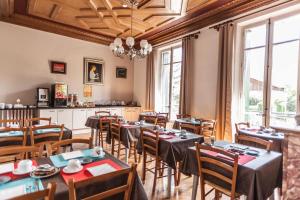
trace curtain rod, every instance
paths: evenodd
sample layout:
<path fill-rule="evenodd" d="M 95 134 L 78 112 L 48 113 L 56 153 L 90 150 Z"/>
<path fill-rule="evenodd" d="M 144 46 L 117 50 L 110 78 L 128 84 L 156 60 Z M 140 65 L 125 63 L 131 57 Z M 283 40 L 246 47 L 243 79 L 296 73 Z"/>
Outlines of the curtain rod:
<path fill-rule="evenodd" d="M 209 27 L 209 29 L 214 29 L 218 30 L 220 26 L 230 23 L 234 23 L 233 22 L 238 20 L 261 12 L 264 11 L 274 8 L 275 8 L 282 5 L 286 4 L 290 2 L 292 2 L 295 0 L 288 0 L 290 1 L 283 2 L 276 5 L 274 5 L 270 7 L 265 8 L 251 13 L 245 15 L 232 19 L 228 20 L 224 22 L 222 22 L 213 26 Z"/>
<path fill-rule="evenodd" d="M 168 44 L 175 43 L 181 41 L 184 37 L 188 37 L 189 36 L 195 39 L 198 39 L 200 32 L 199 30 L 195 31 L 194 32 L 183 35 L 171 40 L 164 42 L 162 42 L 162 43 L 152 46 L 156 48 L 157 47 L 163 46 Z"/>

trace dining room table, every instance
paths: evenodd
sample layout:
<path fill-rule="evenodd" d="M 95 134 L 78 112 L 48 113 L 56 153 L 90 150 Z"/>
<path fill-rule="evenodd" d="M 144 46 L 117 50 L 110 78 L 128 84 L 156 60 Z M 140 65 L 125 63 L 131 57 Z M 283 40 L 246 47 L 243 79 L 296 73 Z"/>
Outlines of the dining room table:
<path fill-rule="evenodd" d="M 266 151 L 266 150 L 253 147 L 249 147 L 245 145 L 241 145 L 246 149 L 258 152 L 256 156 L 243 154 L 239 155 L 239 160 L 237 176 L 236 183 L 236 192 L 242 195 L 246 195 L 248 200 L 265 200 L 271 196 L 272 196 L 275 188 L 281 188 L 282 182 L 282 153 L 273 151 Z M 189 147 L 186 154 L 181 167 L 181 172 L 187 175 L 193 175 L 193 181 L 192 200 L 196 199 L 199 181 L 198 166 L 196 151 L 196 147 Z M 215 147 L 223 149 L 227 149 L 234 145 L 236 145 L 225 141 L 216 141 L 214 145 Z M 233 163 L 232 162 L 216 155 L 205 154 L 209 157 L 212 156 L 216 159 L 220 160 L 228 164 Z M 215 184 L 223 185 L 219 180 L 211 180 L 216 181 Z"/>
<path fill-rule="evenodd" d="M 241 129 L 239 130 L 239 134 L 248 136 L 252 137 L 256 137 L 265 140 L 272 140 L 271 150 L 274 151 L 278 152 L 283 153 L 284 143 L 284 133 L 280 132 L 276 132 L 275 130 L 271 130 L 267 129 L 261 130 L 260 128 L 252 127 L 253 128 L 249 127 L 251 128 L 247 128 Z M 247 144 L 246 142 L 245 144 Z M 253 143 L 252 145 L 254 145 Z"/>
<path fill-rule="evenodd" d="M 204 142 L 204 138 L 202 135 L 198 135 L 190 132 L 185 132 L 186 136 L 184 137 L 182 136 L 182 132 L 181 130 L 173 129 L 166 129 L 164 130 L 158 131 L 160 132 L 159 139 L 159 157 L 168 165 L 167 176 L 168 181 L 167 188 L 167 197 L 171 197 L 171 186 L 172 170 L 177 168 L 176 167 L 176 163 L 178 162 L 182 162 L 187 152 L 188 148 L 194 146 L 195 142 L 202 143 Z M 142 155 L 142 145 L 141 136 L 138 141 L 137 148 L 137 152 Z"/>
<path fill-rule="evenodd" d="M 9 184 L 14 187 L 18 184 L 23 184 L 30 185 L 30 191 L 39 190 L 45 189 L 49 183 L 54 182 L 56 183 L 56 189 L 54 197 L 55 200 L 69 199 L 69 190 L 67 182 L 72 177 L 75 181 L 84 180 L 93 177 L 91 173 L 88 169 L 92 167 L 95 167 L 103 165 L 108 165 L 115 171 L 130 168 L 130 166 L 106 152 L 104 156 L 98 157 L 91 156 L 93 151 L 92 149 L 86 149 L 82 151 L 84 158 L 92 158 L 93 162 L 83 165 L 83 169 L 81 171 L 69 174 L 64 172 L 63 168 L 68 165 L 68 161 L 63 159 L 62 154 L 51 156 L 48 158 L 37 158 L 34 162 L 36 166 L 40 165 L 49 164 L 56 167 L 60 169 L 58 173 L 50 177 L 46 178 L 32 178 L 28 175 L 24 175 L 20 176 L 14 175 L 11 172 L 6 174 L 0 174 L 13 177 L 13 180 L 7 183 L 2 184 L 0 187 L 5 187 L 5 184 Z M 109 189 L 115 188 L 121 185 L 126 184 L 128 176 L 119 176 L 109 180 L 101 182 L 101 184 L 97 183 L 93 183 L 83 187 L 77 189 L 77 198 L 80 199 L 105 191 Z M 148 199 L 142 183 L 137 173 L 136 173 L 131 194 L 131 200 L 146 200 Z M 111 200 L 116 200 L 123 199 L 124 192 L 120 194 L 107 199 Z M 108 173 L 108 171 L 101 171 L 102 174 Z M 38 187 L 34 187 L 35 184 Z"/>
<path fill-rule="evenodd" d="M 180 124 L 188 124 L 196 126 L 200 126 L 201 124 L 201 120 L 192 118 L 183 118 L 179 119 L 175 119 L 173 125 L 173 129 L 180 129 Z"/>

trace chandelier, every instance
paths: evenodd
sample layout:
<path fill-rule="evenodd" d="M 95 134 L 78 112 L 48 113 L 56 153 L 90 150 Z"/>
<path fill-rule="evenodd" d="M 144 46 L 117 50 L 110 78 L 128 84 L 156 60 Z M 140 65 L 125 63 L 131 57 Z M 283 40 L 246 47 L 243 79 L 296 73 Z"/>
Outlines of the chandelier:
<path fill-rule="evenodd" d="M 131 9 L 131 36 L 126 38 L 126 45 L 124 49 L 122 39 L 117 37 L 109 46 L 115 56 L 120 57 L 128 56 L 130 60 L 132 60 L 136 57 L 140 58 L 144 58 L 145 57 L 152 52 L 152 45 L 147 42 L 149 41 L 145 40 L 141 40 L 140 43 L 140 49 L 136 49 L 134 46 L 135 44 L 135 40 L 133 37 L 132 31 L 133 17 L 133 7 L 138 5 L 138 2 L 135 0 L 124 0 L 124 2 L 123 7 L 127 7 L 128 3 L 130 5 Z"/>

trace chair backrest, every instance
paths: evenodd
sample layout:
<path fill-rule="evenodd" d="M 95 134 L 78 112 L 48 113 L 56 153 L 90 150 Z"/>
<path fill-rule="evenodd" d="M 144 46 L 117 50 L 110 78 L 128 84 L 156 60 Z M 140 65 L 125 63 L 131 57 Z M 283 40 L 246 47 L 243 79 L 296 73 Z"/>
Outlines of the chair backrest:
<path fill-rule="evenodd" d="M 154 156 L 158 156 L 159 150 L 159 135 L 158 131 L 153 131 L 155 130 L 145 128 L 141 128 L 141 140 L 143 152 L 149 153 L 150 154 Z"/>
<path fill-rule="evenodd" d="M 36 158 L 40 157 L 39 149 L 38 147 L 30 146 L 16 146 L 12 147 L 0 148 L 0 162 L 4 160 L 6 158 L 10 156 L 14 156 L 15 158 L 15 160 L 25 159 L 29 158 L 29 154 L 31 154 L 31 158 Z"/>
<path fill-rule="evenodd" d="M 56 187 L 56 183 L 54 182 L 50 183 L 48 183 L 48 185 L 46 189 L 45 190 L 41 190 L 34 192 L 30 193 L 20 196 L 12 198 L 11 200 L 25 200 L 23 199 L 30 200 L 37 200 L 41 199 L 48 200 L 54 200 L 55 193 Z"/>
<path fill-rule="evenodd" d="M 25 146 L 26 144 L 27 139 L 26 130 L 25 128 L 15 128 L 5 127 L 0 129 L 0 141 L 1 147 L 8 146 L 12 146 L 16 145 L 21 146 Z M 8 132 L 13 132 L 16 134 L 12 134 L 8 136 L 1 136 L 1 132 L 2 134 L 6 133 L 10 133 Z"/>
<path fill-rule="evenodd" d="M 44 149 L 44 146 L 46 146 L 46 148 L 48 155 L 51 155 L 52 154 L 52 150 L 51 145 L 56 142 L 61 141 L 64 129 L 64 125 L 48 125 L 44 126 L 36 126 L 38 127 L 32 126 L 30 128 L 30 137 L 31 145 L 38 146 L 40 147 L 40 153 L 42 153 Z"/>
<path fill-rule="evenodd" d="M 108 130 L 111 122 L 112 120 L 105 117 L 106 116 L 101 116 L 99 119 L 99 130 L 101 131 Z"/>
<path fill-rule="evenodd" d="M 178 114 L 176 115 L 177 119 L 187 118 L 191 118 L 191 115 L 189 114 Z"/>
<path fill-rule="evenodd" d="M 158 121 L 158 118 L 154 116 L 145 116 L 144 119 L 146 123 L 148 123 L 156 125 Z"/>
<path fill-rule="evenodd" d="M 97 116 L 101 116 L 99 117 L 104 116 L 111 116 L 111 112 L 107 111 L 96 111 L 95 114 Z"/>
<path fill-rule="evenodd" d="M 15 126 L 20 127 L 22 126 L 22 125 L 20 120 L 16 119 L 0 119 L 0 132 L 2 128 L 13 127 L 17 127 Z"/>
<path fill-rule="evenodd" d="M 89 185 L 94 184 L 100 184 L 103 182 L 109 181 L 116 178 L 123 176 L 127 176 L 127 179 L 126 184 L 124 184 L 97 194 L 95 194 L 92 196 L 81 199 L 84 200 L 99 200 L 106 199 L 109 197 L 122 193 L 124 193 L 124 200 L 129 200 L 131 196 L 132 189 L 136 174 L 136 165 L 134 164 L 129 168 L 120 170 L 102 175 L 90 178 L 85 180 L 74 182 L 74 180 L 73 179 L 69 179 L 68 183 L 69 189 L 69 200 L 75 200 L 77 199 L 76 194 L 76 189 L 89 186 Z"/>
<path fill-rule="evenodd" d="M 230 198 L 234 200 L 235 194 L 236 185 L 236 181 L 238 166 L 238 154 L 232 154 L 221 149 L 199 144 L 200 143 L 195 143 L 196 147 L 196 151 L 198 164 L 198 172 L 200 177 L 201 185 L 201 194 L 204 194 L 204 184 L 209 184 L 218 190 L 232 197 Z M 227 185 L 230 190 L 225 188 L 216 182 L 220 182 L 221 181 Z M 210 151 L 221 156 L 210 156 L 206 151 Z M 232 164 L 227 160 L 232 159 Z M 211 181 L 217 179 L 218 181 Z M 223 159 L 223 155 L 225 158 Z M 203 199 L 206 197 L 202 198 Z"/>
<path fill-rule="evenodd" d="M 116 138 L 116 139 L 120 140 L 121 136 L 121 126 L 117 123 L 111 123 L 110 127 L 111 133 L 112 138 Z"/>
<path fill-rule="evenodd" d="M 270 151 L 272 147 L 273 141 L 271 140 L 265 140 L 260 138 L 249 136 L 239 134 L 235 134 L 235 141 L 236 143 L 243 144 L 255 147 L 267 149 L 265 150 Z"/>
<path fill-rule="evenodd" d="M 30 118 L 25 120 L 25 126 L 30 127 L 36 124 L 40 124 L 41 121 L 44 121 L 45 123 L 45 125 L 51 125 L 51 117 L 47 118 L 42 118 L 42 117 L 40 118 Z"/>
<path fill-rule="evenodd" d="M 250 127 L 250 123 L 248 122 L 238 122 L 240 123 L 235 123 L 236 133 L 240 133 L 238 132 L 243 128 L 249 128 Z"/>
<path fill-rule="evenodd" d="M 200 135 L 207 136 L 205 137 L 215 136 L 216 126 L 216 120 L 206 119 L 200 119 L 201 122 Z"/>
<path fill-rule="evenodd" d="M 59 141 L 52 144 L 51 147 L 52 152 L 55 151 L 58 153 L 62 153 L 62 147 L 64 147 L 74 144 L 87 144 L 89 149 L 91 149 L 93 148 L 93 144 L 92 137 L 88 138 L 90 139 L 80 138 L 68 139 Z"/>
<path fill-rule="evenodd" d="M 180 123 L 180 128 L 181 130 L 185 130 L 192 133 L 197 134 L 201 133 L 198 131 L 200 131 L 200 127 L 198 126 L 186 123 Z"/>

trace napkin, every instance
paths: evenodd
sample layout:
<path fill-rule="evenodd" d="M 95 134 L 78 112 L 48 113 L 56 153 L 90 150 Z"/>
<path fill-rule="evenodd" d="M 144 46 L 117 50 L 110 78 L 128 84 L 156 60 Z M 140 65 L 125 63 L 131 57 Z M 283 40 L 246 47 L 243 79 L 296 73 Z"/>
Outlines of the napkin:
<path fill-rule="evenodd" d="M 0 193 L 1 199 L 10 199 L 14 197 L 20 196 L 25 194 L 25 185 L 19 185 L 17 186 L 8 188 L 0 190 Z"/>
<path fill-rule="evenodd" d="M 0 174 L 9 173 L 7 172 L 12 172 L 14 168 L 14 163 L 7 163 L 5 164 L 1 164 L 0 167 Z"/>
<path fill-rule="evenodd" d="M 105 174 L 116 171 L 116 169 L 110 165 L 106 163 L 104 164 L 88 168 L 87 167 L 87 171 L 89 171 L 93 176 L 97 176 Z"/>
<path fill-rule="evenodd" d="M 76 158 L 82 157 L 84 156 L 82 152 L 80 151 L 71 151 L 73 152 L 62 153 L 61 156 L 62 156 L 64 160 L 68 160 Z"/>

